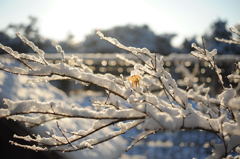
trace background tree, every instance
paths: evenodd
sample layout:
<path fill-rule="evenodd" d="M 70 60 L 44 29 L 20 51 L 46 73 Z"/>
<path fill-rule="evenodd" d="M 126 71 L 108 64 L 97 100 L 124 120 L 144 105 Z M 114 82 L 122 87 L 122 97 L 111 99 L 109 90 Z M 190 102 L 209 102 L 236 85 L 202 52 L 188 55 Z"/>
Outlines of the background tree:
<path fill-rule="evenodd" d="M 183 53 L 187 53 L 193 51 L 194 49 L 192 47 L 192 43 L 196 43 L 197 45 L 197 41 L 195 36 L 194 36 L 190 38 L 185 38 L 182 43 L 180 47 L 180 51 Z"/>
<path fill-rule="evenodd" d="M 206 33 L 204 36 L 204 38 L 206 42 L 206 47 L 211 50 L 215 48 L 218 50 L 219 54 L 240 54 L 240 49 L 238 45 L 228 44 L 219 42 L 215 40 L 216 36 L 217 38 L 230 39 L 234 36 L 227 28 L 227 21 L 225 21 L 220 19 L 216 21 L 211 25 L 209 33 Z"/>
<path fill-rule="evenodd" d="M 122 43 L 127 44 L 136 47 L 144 47 L 148 48 L 153 52 L 157 52 L 164 55 L 168 54 L 172 52 L 173 48 L 171 41 L 175 35 L 176 34 L 167 34 L 157 35 L 146 25 L 139 26 L 135 25 L 127 25 L 125 26 L 119 26 L 106 30 L 102 30 L 102 32 L 108 36 L 114 37 L 118 37 L 119 41 L 124 42 Z M 80 52 L 93 52 L 110 53 L 123 52 L 124 50 L 117 48 L 114 46 L 104 41 L 99 41 L 97 35 L 96 37 L 95 32 L 92 33 L 86 36 L 85 40 L 80 44 Z"/>
<path fill-rule="evenodd" d="M 152 52 L 154 52 L 159 53 L 163 55 L 167 55 L 176 51 L 176 47 L 175 49 L 172 45 L 172 41 L 175 36 L 177 36 L 177 34 L 171 33 L 173 34 L 168 33 L 170 34 L 165 34 L 157 35 L 156 42 L 157 49 L 154 51 L 153 49 Z"/>

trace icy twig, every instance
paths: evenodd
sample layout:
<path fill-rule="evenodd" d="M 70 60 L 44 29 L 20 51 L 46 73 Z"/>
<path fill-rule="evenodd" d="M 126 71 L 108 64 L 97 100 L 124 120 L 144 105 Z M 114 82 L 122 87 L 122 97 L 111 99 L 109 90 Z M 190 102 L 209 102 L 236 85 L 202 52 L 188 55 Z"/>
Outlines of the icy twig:
<path fill-rule="evenodd" d="M 25 37 L 19 33 L 16 33 L 16 34 L 21 40 L 23 42 L 31 48 L 37 53 L 38 53 L 39 56 L 42 61 L 47 65 L 49 63 L 45 60 L 44 56 L 45 52 L 37 47 L 34 43 L 30 41 Z"/>
<path fill-rule="evenodd" d="M 55 47 L 58 53 L 60 53 L 62 57 L 62 62 L 66 61 L 65 60 L 65 55 L 64 51 L 60 45 L 56 45 Z"/>
<path fill-rule="evenodd" d="M 215 62 L 214 57 L 217 53 L 217 50 L 215 49 L 210 52 L 208 50 L 204 49 L 203 49 L 199 47 L 194 43 L 193 42 L 192 47 L 197 50 L 196 51 L 192 51 L 191 54 L 196 57 L 200 59 L 201 60 L 208 62 L 210 68 L 212 68 L 215 72 L 216 73 L 220 83 L 223 89 L 224 87 L 225 89 L 224 84 L 221 73 L 221 69 L 219 69 Z M 204 41 L 203 43 L 203 44 L 205 48 Z"/>
<path fill-rule="evenodd" d="M 22 57 L 18 52 L 13 50 L 9 47 L 5 46 L 0 43 L 0 48 L 6 52 L 10 55 L 15 59 L 17 60 L 28 68 L 32 70 L 33 70 L 31 66 L 27 63 L 26 63 Z"/>
<path fill-rule="evenodd" d="M 131 145 L 129 145 L 125 151 L 127 152 L 128 151 L 132 148 L 139 142 L 144 139 L 148 136 L 152 134 L 154 134 L 158 131 L 154 130 L 148 130 L 150 131 L 145 131 L 140 134 L 132 141 Z"/>
<path fill-rule="evenodd" d="M 222 42 L 229 44 L 236 44 L 240 45 L 240 41 L 238 40 L 231 39 L 229 40 L 221 38 L 215 38 L 217 41 Z"/>

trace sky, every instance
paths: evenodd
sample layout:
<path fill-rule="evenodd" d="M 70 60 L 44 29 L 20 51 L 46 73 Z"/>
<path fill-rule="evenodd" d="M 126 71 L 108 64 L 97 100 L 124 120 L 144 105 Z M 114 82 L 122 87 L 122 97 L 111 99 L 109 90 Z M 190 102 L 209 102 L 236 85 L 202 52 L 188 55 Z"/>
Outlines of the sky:
<path fill-rule="evenodd" d="M 115 26 L 130 24 L 139 25 L 147 24 L 156 34 L 171 33 L 177 33 L 178 35 L 175 39 L 174 43 L 177 45 L 184 37 L 190 37 L 194 35 L 201 35 L 206 32 L 212 22 L 220 18 L 228 21 L 229 27 L 240 23 L 240 13 L 239 8 L 240 4 L 240 0 L 0 0 L 0 30 L 5 28 L 10 23 L 15 24 L 25 22 L 27 22 L 30 15 L 38 18 L 38 24 L 40 32 L 43 36 L 51 38 L 55 40 L 62 40 L 70 33 L 74 35 L 77 40 L 83 40 L 86 35 L 97 29 L 108 29 Z"/>

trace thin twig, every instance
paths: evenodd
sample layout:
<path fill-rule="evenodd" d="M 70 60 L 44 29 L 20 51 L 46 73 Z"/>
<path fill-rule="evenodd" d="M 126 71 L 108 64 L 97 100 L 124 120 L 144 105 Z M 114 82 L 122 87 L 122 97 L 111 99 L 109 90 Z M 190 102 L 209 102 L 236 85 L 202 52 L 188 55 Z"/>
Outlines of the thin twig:
<path fill-rule="evenodd" d="M 138 120 L 140 121 L 135 121 L 134 124 L 133 124 L 128 128 L 127 129 L 122 131 L 118 131 L 117 133 L 106 135 L 107 137 L 106 139 L 105 137 L 101 138 L 95 139 L 93 143 L 91 143 L 91 146 L 94 146 L 110 140 L 120 135 L 125 133 L 131 129 L 135 127 L 144 122 L 144 120 Z M 69 152 L 85 149 L 89 147 L 85 145 L 82 146 L 77 146 L 77 149 L 68 149 L 64 150 L 64 152 Z M 57 149 L 54 151 L 63 151 L 61 150 Z"/>
<path fill-rule="evenodd" d="M 0 48 L 4 50 L 4 51 L 8 53 L 8 55 L 12 56 L 12 57 L 24 65 L 31 70 L 33 70 L 31 66 L 24 61 L 21 57 L 22 56 L 18 57 L 14 56 L 12 52 L 14 52 L 20 54 L 18 52 L 13 50 L 9 47 L 5 46 L 0 43 Z"/>
<path fill-rule="evenodd" d="M 217 70 L 218 68 L 216 64 L 215 65 L 215 61 L 214 56 L 212 57 L 213 63 L 211 61 L 207 60 L 207 61 L 211 66 L 212 70 L 213 68 L 214 70 L 217 75 L 219 81 L 223 89 L 225 88 L 224 85 L 221 75 L 219 74 Z M 207 57 L 206 47 L 205 46 L 204 39 L 202 36 L 202 43 L 205 57 L 206 55 Z"/>
<path fill-rule="evenodd" d="M 130 146 L 129 145 L 125 151 L 127 152 L 132 148 L 139 142 L 144 139 L 148 136 L 152 134 L 154 134 L 158 131 L 156 130 L 148 130 L 150 131 L 145 131 L 136 137 L 136 139 L 132 142 Z"/>
<path fill-rule="evenodd" d="M 58 129 L 61 133 L 64 138 L 66 139 L 67 143 L 73 147 L 75 149 L 77 148 L 69 141 L 67 136 L 65 135 L 63 131 L 60 127 L 58 121 L 56 121 L 56 124 Z"/>

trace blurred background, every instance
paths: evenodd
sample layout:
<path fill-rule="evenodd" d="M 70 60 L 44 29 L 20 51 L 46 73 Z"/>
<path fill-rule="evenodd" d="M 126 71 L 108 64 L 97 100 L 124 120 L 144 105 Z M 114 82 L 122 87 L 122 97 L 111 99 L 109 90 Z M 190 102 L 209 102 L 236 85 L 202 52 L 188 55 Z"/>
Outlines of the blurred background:
<path fill-rule="evenodd" d="M 16 39 L 15 33 L 20 32 L 30 39 L 47 52 L 57 52 L 52 46 L 52 41 L 59 42 L 66 52 L 86 53 L 93 52 L 109 53 L 122 51 L 111 45 L 99 39 L 95 34 L 95 30 L 102 30 L 106 35 L 115 37 L 125 44 L 138 47 L 146 47 L 152 51 L 166 55 L 173 52 L 182 53 L 188 53 L 191 49 L 191 42 L 201 42 L 201 37 L 204 37 L 208 49 L 217 48 L 220 54 L 240 54 L 239 49 L 234 46 L 225 45 L 214 40 L 214 37 L 224 38 L 229 39 L 232 35 L 228 29 L 231 26 L 237 26 L 240 21 L 240 14 L 239 10 L 240 2 L 237 0 L 195 0 L 197 1 L 184 0 L 180 1 L 176 0 L 167 1 L 159 0 L 124 0 L 118 1 L 104 0 L 100 1 L 92 0 L 85 1 L 79 0 L 43 0 L 39 1 L 33 0 L 0 0 L 0 13 L 1 17 L 0 24 L 0 42 L 22 52 L 32 52 L 26 47 L 19 45 L 20 41 Z"/>
<path fill-rule="evenodd" d="M 214 74 L 204 63 L 197 63 L 188 58 L 188 54 L 192 50 L 191 44 L 196 43 L 202 47 L 202 38 L 204 39 L 205 47 L 210 50 L 216 48 L 219 55 L 228 55 L 223 58 L 219 57 L 218 63 L 223 70 L 223 74 L 227 75 L 233 70 L 235 62 L 239 59 L 240 51 L 240 46 L 221 43 L 216 41 L 215 37 L 228 39 L 236 37 L 229 31 L 229 27 L 237 27 L 240 31 L 240 14 L 239 10 L 240 0 L 197 0 L 193 1 L 189 0 L 171 0 L 167 1 L 161 0 L 120 0 L 116 1 L 110 0 L 40 0 L 0 0 L 0 43 L 11 47 L 18 52 L 30 53 L 34 52 L 24 44 L 15 36 L 15 32 L 20 32 L 47 53 L 51 54 L 56 52 L 54 45 L 59 43 L 66 53 L 76 53 L 84 59 L 86 64 L 91 66 L 96 73 L 104 73 L 108 72 L 117 75 L 123 74 L 127 76 L 131 70 L 130 66 L 124 64 L 120 62 L 114 57 L 114 53 L 121 53 L 125 52 L 100 39 L 96 35 L 96 30 L 101 30 L 106 36 L 110 36 L 116 38 L 125 45 L 137 47 L 147 47 L 150 51 L 164 55 L 170 55 L 165 62 L 167 70 L 172 73 L 175 79 L 181 79 L 181 77 L 175 69 L 181 63 L 192 72 L 197 69 L 197 74 L 205 78 L 200 78 L 197 82 L 201 83 L 205 82 L 214 88 L 212 94 L 217 94 L 219 85 Z M 123 158 L 129 158 L 133 157 L 140 158 L 203 158 L 210 154 L 211 150 L 208 141 L 218 138 L 210 133 L 199 131 L 194 131 L 184 132 L 165 132 L 150 137 L 124 155 Z M 73 82 L 69 81 L 56 81 L 51 83 L 63 90 L 70 96 L 77 92 L 89 89 L 93 91 L 102 91 L 93 86 L 84 87 L 78 86 Z M 9 126 L 2 127 L 0 138 L 15 132 L 9 132 Z M 7 149 L 6 154 L 14 148 L 10 145 L 6 146 L 8 139 L 5 139 L 1 146 Z M 137 129 L 125 135 L 126 140 L 130 140 L 131 133 L 137 133 Z M 59 158 L 59 156 L 46 154 L 41 154 L 50 158 Z M 32 152 L 27 151 L 28 155 L 24 158 L 31 158 Z M 85 105 L 89 104 L 90 95 L 86 99 Z M 1 49 L 0 54 L 5 54 Z"/>

